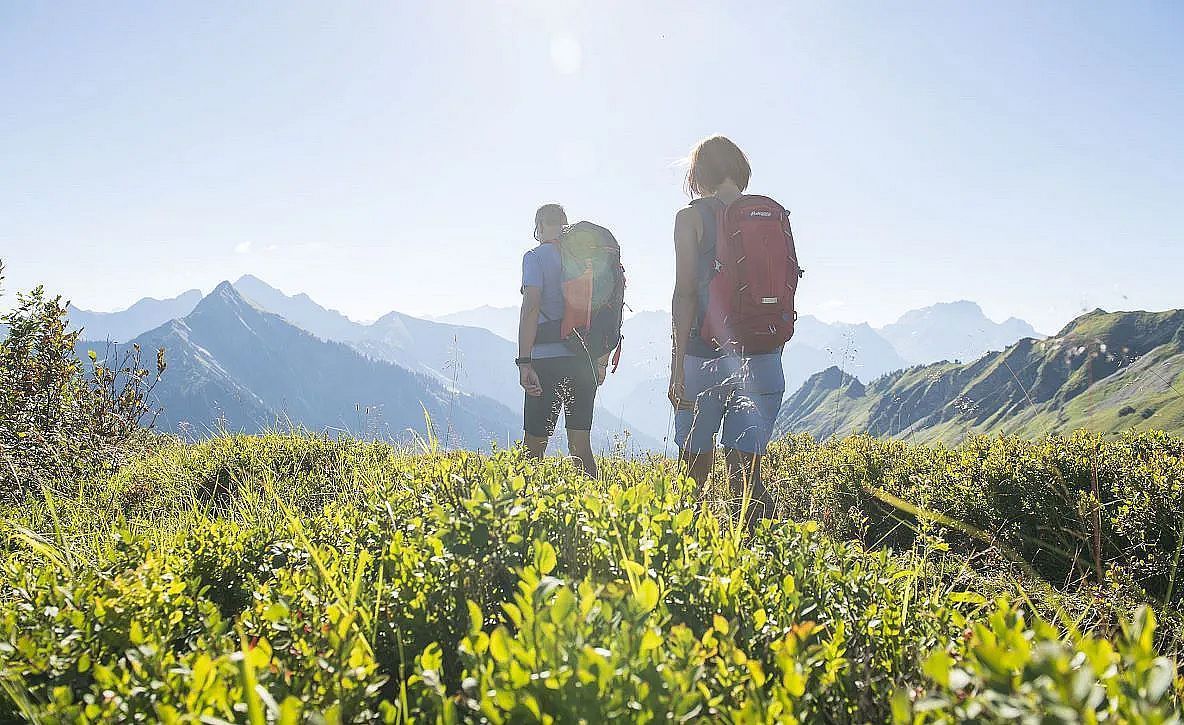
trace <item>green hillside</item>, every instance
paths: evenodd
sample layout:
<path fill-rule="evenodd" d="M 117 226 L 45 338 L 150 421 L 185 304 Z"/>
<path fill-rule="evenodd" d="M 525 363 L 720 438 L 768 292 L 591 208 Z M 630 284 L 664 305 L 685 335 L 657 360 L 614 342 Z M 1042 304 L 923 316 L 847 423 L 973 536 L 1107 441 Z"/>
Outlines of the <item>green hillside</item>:
<path fill-rule="evenodd" d="M 1171 658 L 1181 650 L 1179 531 L 1184 530 L 1184 440 L 1161 435 L 1046 440 L 978 439 L 950 451 L 860 437 L 819 444 L 798 436 L 773 445 L 767 473 L 784 517 L 743 538 L 713 493 L 700 501 L 697 486 L 676 476 L 670 460 L 603 460 L 601 481 L 587 480 L 565 461 L 527 462 L 517 450 L 493 454 L 418 452 L 343 438 L 226 436 L 191 445 L 169 443 L 105 476 L 5 505 L 0 637 L 0 719 L 42 722 L 150 721 L 223 723 L 470 722 L 1177 722 L 1181 682 Z M 1100 517 L 1084 503 L 1097 495 Z"/>
<path fill-rule="evenodd" d="M 1056 335 L 1044 340 L 1026 339 L 967 364 L 946 362 L 915 367 L 882 377 L 865 386 L 834 368 L 816 375 L 784 402 L 777 426 L 779 433 L 806 432 L 822 437 L 859 432 L 924 441 L 953 442 L 973 433 L 998 433 L 1037 436 L 1083 428 L 1104 433 L 1149 430 L 1184 431 L 1184 311 L 1108 313 L 1098 310 L 1076 319 Z"/>

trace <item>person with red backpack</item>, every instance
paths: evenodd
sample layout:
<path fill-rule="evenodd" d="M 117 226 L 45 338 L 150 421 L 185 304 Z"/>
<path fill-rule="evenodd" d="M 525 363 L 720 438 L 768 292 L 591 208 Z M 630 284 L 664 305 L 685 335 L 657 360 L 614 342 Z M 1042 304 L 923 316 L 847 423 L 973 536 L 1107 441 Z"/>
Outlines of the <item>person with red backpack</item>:
<path fill-rule="evenodd" d="M 771 198 L 744 194 L 752 172 L 746 156 L 731 140 L 719 135 L 702 141 L 692 152 L 685 187 L 694 200 L 675 217 L 676 278 L 673 299 L 673 338 L 669 398 L 675 409 L 675 439 L 689 476 L 704 486 L 713 467 L 716 434 L 724 450 L 732 496 L 736 502 L 746 502 L 745 525 L 751 530 L 757 519 L 774 515 L 774 501 L 760 479 L 760 462 L 770 438 L 784 393 L 783 346 L 793 335 L 795 319 L 794 298 L 801 273 L 786 210 Z"/>
<path fill-rule="evenodd" d="M 568 226 L 565 210 L 558 204 L 546 204 L 536 211 L 534 234 L 537 245 L 523 256 L 518 356 L 515 360 L 524 392 L 524 443 L 530 458 L 542 458 L 562 410 L 571 455 L 579 460 L 588 476 L 596 477 L 597 470 L 590 439 L 596 390 L 604 381 L 613 349 L 620 350 L 624 284 L 619 245 L 608 230 L 587 221 Z"/>

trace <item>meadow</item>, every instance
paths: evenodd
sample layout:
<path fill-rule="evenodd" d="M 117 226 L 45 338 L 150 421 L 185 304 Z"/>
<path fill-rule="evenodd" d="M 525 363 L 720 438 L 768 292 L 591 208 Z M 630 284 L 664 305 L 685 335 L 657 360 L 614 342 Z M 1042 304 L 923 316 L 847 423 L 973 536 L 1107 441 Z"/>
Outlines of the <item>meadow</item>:
<path fill-rule="evenodd" d="M 600 481 L 587 480 L 562 458 L 531 464 L 516 450 L 492 453 L 411 451 L 379 443 L 280 434 L 220 437 L 198 444 L 161 443 L 108 475 L 86 478 L 6 506 L 0 615 L 1 719 L 44 722 L 151 721 L 174 722 L 760 722 L 1179 722 L 1180 586 L 1176 579 L 1184 512 L 1183 440 L 1150 433 L 1105 440 L 1085 434 L 1037 442 L 981 437 L 949 450 L 860 437 L 819 444 L 803 436 L 776 443 L 767 466 L 784 516 L 745 535 L 713 491 L 703 495 L 665 459 L 604 459 Z"/>

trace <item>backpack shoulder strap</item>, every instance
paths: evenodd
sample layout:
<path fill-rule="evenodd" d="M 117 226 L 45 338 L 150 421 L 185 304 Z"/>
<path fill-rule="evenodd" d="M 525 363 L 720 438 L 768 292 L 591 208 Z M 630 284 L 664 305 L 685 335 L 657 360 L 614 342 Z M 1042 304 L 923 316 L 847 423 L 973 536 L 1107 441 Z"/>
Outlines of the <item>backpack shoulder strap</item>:
<path fill-rule="evenodd" d="M 701 197 L 691 201 L 690 206 L 699 210 L 703 232 L 699 244 L 700 254 L 705 255 L 709 253 L 713 255 L 718 234 L 719 216 L 724 208 L 723 204 L 713 197 Z"/>

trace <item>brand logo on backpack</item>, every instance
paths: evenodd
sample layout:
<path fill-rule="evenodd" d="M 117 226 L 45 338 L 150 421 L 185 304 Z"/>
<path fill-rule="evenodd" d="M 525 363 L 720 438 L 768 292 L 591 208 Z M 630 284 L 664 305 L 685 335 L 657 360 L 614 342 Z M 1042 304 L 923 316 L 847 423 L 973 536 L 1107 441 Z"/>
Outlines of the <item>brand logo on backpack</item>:
<path fill-rule="evenodd" d="M 773 212 L 766 210 L 751 210 L 749 217 L 773 217 Z"/>

